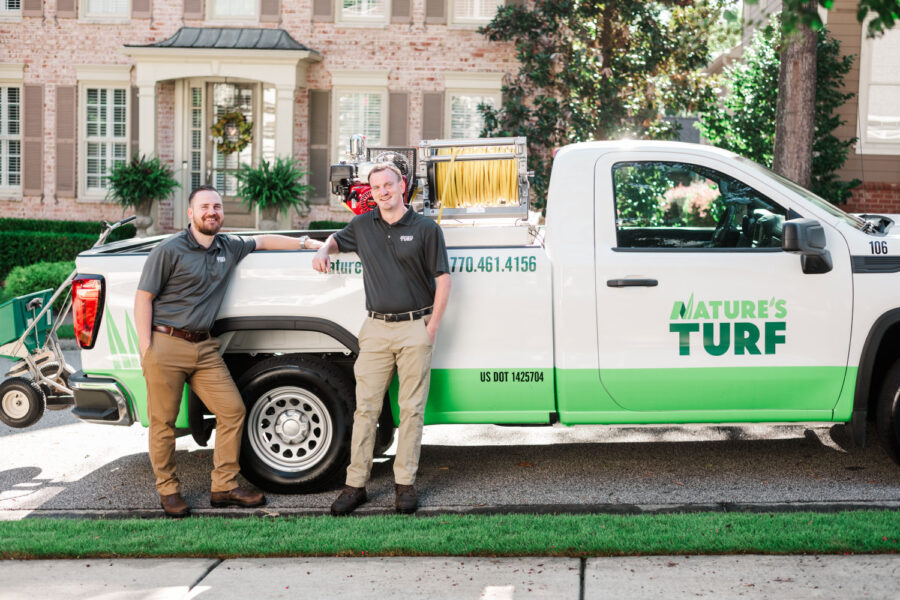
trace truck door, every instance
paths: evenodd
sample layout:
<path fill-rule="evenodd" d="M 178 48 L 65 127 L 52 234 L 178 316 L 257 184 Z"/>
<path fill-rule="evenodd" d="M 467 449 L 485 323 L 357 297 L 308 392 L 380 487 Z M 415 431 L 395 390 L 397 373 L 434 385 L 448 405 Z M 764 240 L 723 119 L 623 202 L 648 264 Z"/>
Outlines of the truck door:
<path fill-rule="evenodd" d="M 672 154 L 633 152 L 602 157 L 596 167 L 596 271 L 598 346 L 601 383 L 615 403 L 626 411 L 641 411 L 638 422 L 797 420 L 829 420 L 845 381 L 849 347 L 852 304 L 851 266 L 845 241 L 834 228 L 823 222 L 835 268 L 825 274 L 804 274 L 799 256 L 781 251 L 781 231 L 786 218 L 808 217 L 783 187 L 730 161 L 703 154 L 678 154 L 680 161 L 671 161 Z"/>

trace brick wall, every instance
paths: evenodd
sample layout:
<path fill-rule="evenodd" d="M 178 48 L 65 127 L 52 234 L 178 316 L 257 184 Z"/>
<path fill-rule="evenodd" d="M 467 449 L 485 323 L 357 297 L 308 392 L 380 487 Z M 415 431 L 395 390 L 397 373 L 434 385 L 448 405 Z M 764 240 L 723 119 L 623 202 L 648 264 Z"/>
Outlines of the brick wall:
<path fill-rule="evenodd" d="M 900 184 L 894 183 L 870 183 L 859 186 L 853 190 L 853 195 L 842 209 L 848 212 L 859 213 L 877 213 L 900 214 Z"/>
<path fill-rule="evenodd" d="M 0 198 L 0 215 L 57 219 L 116 219 L 122 216 L 122 208 L 110 203 L 80 200 L 56 195 L 55 140 L 56 118 L 56 86 L 77 86 L 75 65 L 132 64 L 132 60 L 122 52 L 124 45 L 144 45 L 167 39 L 183 26 L 281 27 L 299 42 L 319 52 L 325 60 L 309 67 L 308 89 L 330 89 L 332 69 L 388 69 L 390 92 L 408 92 L 408 132 L 410 146 L 421 140 L 423 93 L 443 90 L 442 70 L 514 72 L 517 65 L 512 46 L 490 43 L 475 31 L 425 23 L 425 0 L 412 0 L 410 22 L 368 28 L 312 21 L 312 0 L 282 0 L 280 23 L 215 23 L 182 19 L 183 0 L 152 0 L 152 17 L 105 24 L 57 16 L 55 2 L 44 2 L 44 17 L 23 17 L 20 22 L 0 22 L 0 63 L 25 63 L 24 84 L 44 84 L 43 195 L 19 198 Z M 169 81 L 157 86 L 157 139 L 159 156 L 174 167 L 175 150 L 174 127 L 175 85 Z M 297 89 L 294 116 L 294 156 L 304 164 L 308 162 L 308 90 Z M 305 225 L 309 220 L 347 218 L 350 211 L 317 206 L 307 218 L 292 217 L 294 226 Z M 162 202 L 156 222 L 169 231 L 174 223 L 173 201 Z"/>

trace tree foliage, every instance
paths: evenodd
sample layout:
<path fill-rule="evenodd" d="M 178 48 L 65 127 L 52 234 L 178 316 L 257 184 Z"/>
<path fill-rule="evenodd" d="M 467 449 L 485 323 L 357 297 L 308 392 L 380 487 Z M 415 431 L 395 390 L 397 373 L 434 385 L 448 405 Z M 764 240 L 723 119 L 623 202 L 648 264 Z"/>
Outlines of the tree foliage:
<path fill-rule="evenodd" d="M 751 44 L 745 53 L 742 61 L 724 69 L 727 92 L 718 105 L 701 115 L 701 132 L 715 145 L 732 151 L 767 166 L 772 167 L 776 122 L 776 109 L 782 37 L 781 29 L 776 20 L 755 33 Z M 812 191 L 834 203 L 844 202 L 859 181 L 844 182 L 839 180 L 836 173 L 844 164 L 855 138 L 843 140 L 834 135 L 834 130 L 845 123 L 836 112 L 853 94 L 843 92 L 843 79 L 852 66 L 853 56 L 841 56 L 839 42 L 828 36 L 826 29 L 817 32 L 817 59 L 812 172 Z"/>
<path fill-rule="evenodd" d="M 867 26 L 867 34 L 871 37 L 893 28 L 900 19 L 900 0 L 859 0 L 857 7 L 857 20 L 861 23 L 871 16 L 870 20 Z M 782 0 L 782 28 L 787 34 L 795 31 L 802 25 L 806 25 L 817 31 L 823 29 L 824 25 L 818 12 L 810 6 L 808 0 Z M 834 0 L 816 0 L 816 5 L 830 11 L 834 5 Z M 753 5 L 760 0 L 744 0 Z"/>
<path fill-rule="evenodd" d="M 544 208 L 553 149 L 577 141 L 615 139 L 622 137 L 669 139 L 677 137 L 678 125 L 666 116 L 697 111 L 713 98 L 710 86 L 702 70 L 709 61 L 708 32 L 729 2 L 722 0 L 687 2 L 683 0 L 626 0 L 599 2 L 584 0 L 537 0 L 533 7 L 511 6 L 501 7 L 493 21 L 480 30 L 492 41 L 514 42 L 520 66 L 518 73 L 507 80 L 503 88 L 504 102 L 498 109 L 481 106 L 485 119 L 484 136 L 527 136 L 530 168 L 533 172 L 534 208 Z"/>

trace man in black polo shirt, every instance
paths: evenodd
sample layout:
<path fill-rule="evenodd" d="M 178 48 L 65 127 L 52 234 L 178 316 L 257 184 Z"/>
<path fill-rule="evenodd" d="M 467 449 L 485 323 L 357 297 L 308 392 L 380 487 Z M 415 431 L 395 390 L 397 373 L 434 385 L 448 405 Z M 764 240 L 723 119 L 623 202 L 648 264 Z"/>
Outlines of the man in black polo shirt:
<path fill-rule="evenodd" d="M 186 229 L 162 242 L 152 250 L 144 266 L 136 293 L 134 311 L 142 367 L 148 390 L 149 452 L 162 508 L 167 516 L 178 518 L 189 515 L 190 509 L 182 496 L 175 469 L 175 421 L 179 410 L 185 380 L 216 417 L 216 437 L 210 499 L 212 506 L 256 507 L 266 503 L 263 494 L 240 489 L 236 481 L 245 408 L 240 395 L 219 352 L 220 342 L 209 334 L 223 299 L 230 274 L 244 257 L 255 250 L 294 250 L 320 247 L 321 243 L 304 236 L 300 238 L 276 235 L 242 237 L 218 234 L 224 219 L 221 195 L 211 186 L 202 186 L 191 192 L 187 214 L 190 222 Z"/>
<path fill-rule="evenodd" d="M 399 379 L 400 423 L 394 469 L 397 512 L 413 513 L 418 505 L 414 485 L 420 452 L 424 413 L 430 380 L 430 365 L 434 340 L 448 301 L 451 287 L 447 253 L 441 229 L 437 224 L 404 205 L 405 185 L 399 170 L 391 164 L 379 164 L 369 173 L 369 183 L 377 208 L 354 218 L 344 229 L 330 236 L 313 259 L 313 268 L 324 273 L 330 269 L 330 253 L 357 251 L 363 266 L 363 275 L 368 315 L 359 334 L 360 352 L 354 367 L 356 378 L 356 405 L 351 444 L 351 459 L 344 488 L 331 507 L 332 514 L 345 516 L 367 500 L 365 486 L 370 476 L 377 423 L 386 391 L 396 369 Z"/>

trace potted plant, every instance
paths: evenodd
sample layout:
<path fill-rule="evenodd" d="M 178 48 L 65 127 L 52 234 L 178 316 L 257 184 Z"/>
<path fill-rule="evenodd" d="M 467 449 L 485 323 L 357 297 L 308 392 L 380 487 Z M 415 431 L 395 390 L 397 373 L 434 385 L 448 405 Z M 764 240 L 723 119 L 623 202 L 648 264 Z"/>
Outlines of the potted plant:
<path fill-rule="evenodd" d="M 309 195 L 313 186 L 303 183 L 303 179 L 307 174 L 294 159 L 287 157 L 278 157 L 272 162 L 262 159 L 256 167 L 243 163 L 234 174 L 237 181 L 237 194 L 248 207 L 258 207 L 260 214 L 259 228 L 265 230 L 278 229 L 277 217 L 279 213 L 285 215 L 293 208 L 299 216 L 305 216 L 309 210 Z"/>
<path fill-rule="evenodd" d="M 169 197 L 175 189 L 181 186 L 174 177 L 173 170 L 156 156 L 151 158 L 142 155 L 133 157 L 130 161 L 114 163 L 109 173 L 107 199 L 113 199 L 125 209 L 133 208 L 137 217 L 134 223 L 138 237 L 144 237 L 153 223 L 152 209 L 154 202 Z"/>

